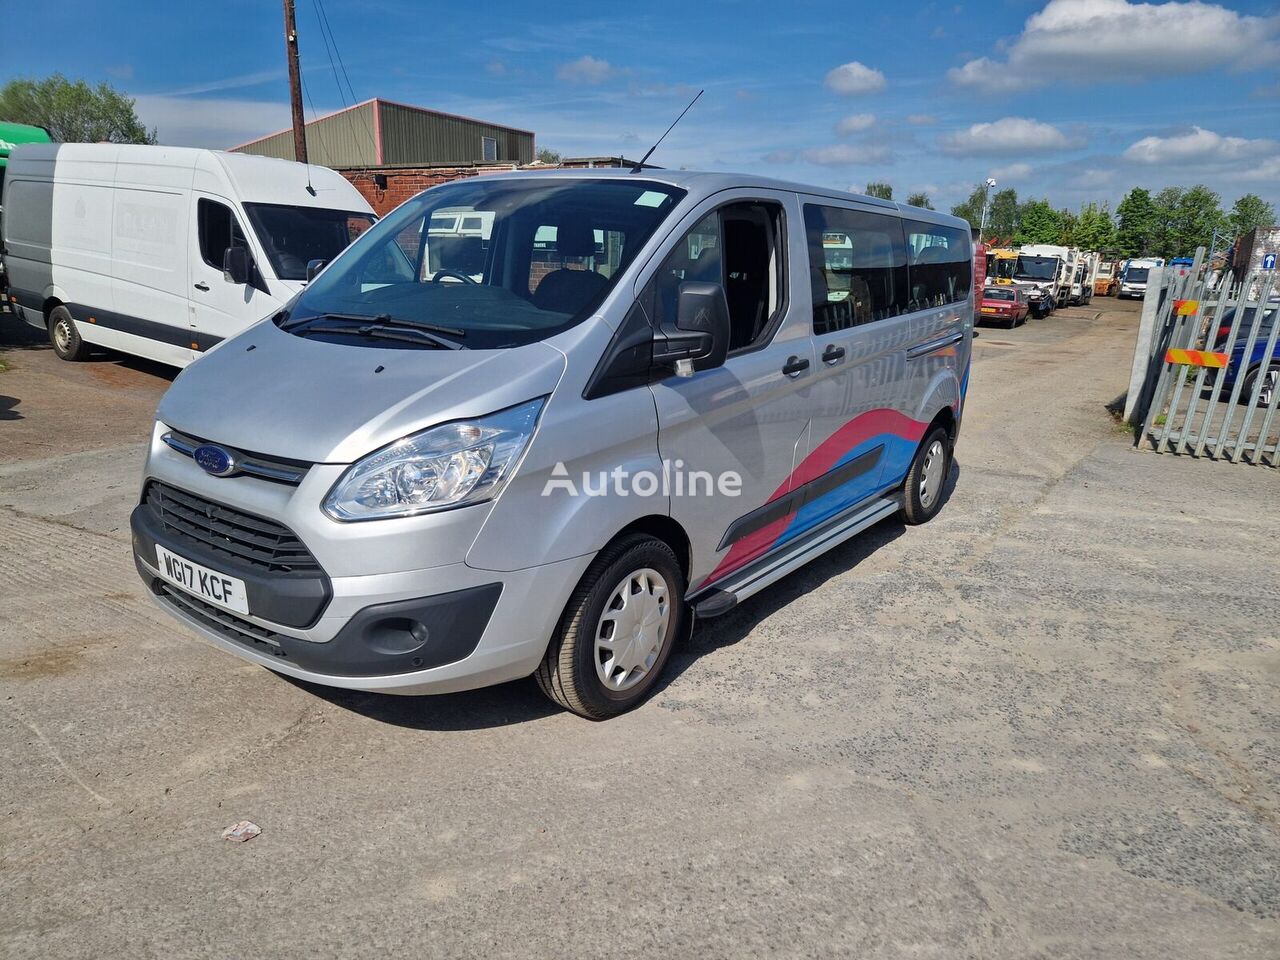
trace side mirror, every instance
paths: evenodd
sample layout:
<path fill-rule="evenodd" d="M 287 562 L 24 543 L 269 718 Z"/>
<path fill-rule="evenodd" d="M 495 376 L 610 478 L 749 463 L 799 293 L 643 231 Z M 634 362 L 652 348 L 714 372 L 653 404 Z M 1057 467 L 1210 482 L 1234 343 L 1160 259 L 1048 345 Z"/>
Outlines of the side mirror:
<path fill-rule="evenodd" d="M 313 259 L 307 262 L 306 271 L 306 279 L 308 283 L 313 280 L 318 273 L 325 267 L 327 261 L 322 259 Z"/>
<path fill-rule="evenodd" d="M 243 247 L 231 247 L 224 250 L 223 269 L 224 280 L 230 283 L 242 285 L 249 283 L 251 270 L 251 262 L 247 248 Z"/>
<path fill-rule="evenodd" d="M 679 286 L 675 327 L 665 326 L 653 347 L 653 359 L 655 363 L 676 363 L 680 374 L 691 375 L 694 369 L 710 369 L 722 365 L 727 357 L 731 329 L 727 300 L 724 289 L 718 282 L 685 281 Z"/>

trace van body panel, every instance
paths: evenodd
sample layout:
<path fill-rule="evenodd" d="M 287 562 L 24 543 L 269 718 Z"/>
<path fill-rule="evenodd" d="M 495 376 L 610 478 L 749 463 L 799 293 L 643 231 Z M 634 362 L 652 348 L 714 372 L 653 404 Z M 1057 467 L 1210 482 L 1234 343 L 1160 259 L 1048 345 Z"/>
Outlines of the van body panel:
<path fill-rule="evenodd" d="M 307 462 L 347 464 L 405 436 L 446 421 L 485 415 L 553 392 L 564 370 L 564 354 L 543 342 L 509 350 L 469 351 L 352 348 L 294 336 L 265 321 L 210 355 L 210 362 L 191 365 L 181 376 L 183 389 L 166 393 L 156 414 L 160 420 L 188 434 L 240 448 Z M 254 404 L 225 402 L 230 387 L 253 392 Z M 272 416 L 272 412 L 288 411 L 288 417 Z"/>
<path fill-rule="evenodd" d="M 36 144 L 15 149 L 7 171 L 4 200 L 13 206 L 3 225 L 9 283 L 28 323 L 43 327 L 51 300 L 66 305 L 83 340 L 182 367 L 222 339 L 232 336 L 280 308 L 302 285 L 276 277 L 255 232 L 249 227 L 241 201 L 321 207 L 372 217 L 372 210 L 356 190 L 335 171 L 284 161 L 189 148 L 106 144 Z M 258 285 L 231 285 L 222 277 L 221 263 L 207 264 L 199 255 L 196 201 L 200 192 L 231 207 L 242 224 L 258 275 Z"/>

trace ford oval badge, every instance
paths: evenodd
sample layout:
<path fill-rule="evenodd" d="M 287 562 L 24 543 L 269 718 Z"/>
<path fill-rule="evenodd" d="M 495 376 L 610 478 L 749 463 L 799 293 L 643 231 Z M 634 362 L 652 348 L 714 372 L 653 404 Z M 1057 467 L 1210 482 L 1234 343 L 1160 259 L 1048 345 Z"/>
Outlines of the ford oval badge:
<path fill-rule="evenodd" d="M 193 458 L 197 464 L 210 475 L 218 477 L 225 477 L 234 473 L 238 466 L 235 458 L 230 452 L 219 446 L 211 444 L 205 444 L 196 448 L 193 453 Z"/>

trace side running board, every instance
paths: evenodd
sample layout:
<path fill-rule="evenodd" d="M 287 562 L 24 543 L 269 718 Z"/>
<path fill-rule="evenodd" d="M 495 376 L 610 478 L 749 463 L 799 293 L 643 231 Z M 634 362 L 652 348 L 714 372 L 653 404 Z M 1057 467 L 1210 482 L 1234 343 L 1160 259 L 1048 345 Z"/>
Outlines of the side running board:
<path fill-rule="evenodd" d="M 899 512 L 903 507 L 901 490 L 891 494 L 880 496 L 789 544 L 779 553 L 766 555 L 739 571 L 732 573 L 690 600 L 698 618 L 709 618 L 725 614 L 739 603 L 807 563 L 877 523 Z"/>

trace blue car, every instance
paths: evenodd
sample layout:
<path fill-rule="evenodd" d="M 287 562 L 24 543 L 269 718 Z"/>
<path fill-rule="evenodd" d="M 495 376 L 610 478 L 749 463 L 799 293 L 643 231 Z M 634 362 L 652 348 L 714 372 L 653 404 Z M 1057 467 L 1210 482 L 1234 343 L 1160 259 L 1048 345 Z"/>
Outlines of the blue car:
<path fill-rule="evenodd" d="M 1280 307 L 1280 303 L 1271 300 L 1263 314 L 1252 349 L 1246 359 L 1245 352 L 1258 312 L 1257 308 L 1248 308 L 1241 319 L 1240 326 L 1225 372 L 1225 388 L 1232 389 L 1238 376 L 1244 376 L 1240 397 L 1240 402 L 1248 402 L 1259 377 L 1264 377 L 1257 401 L 1257 406 L 1268 407 L 1280 382 L 1280 336 L 1268 357 L 1264 356 Z M 1236 309 L 1225 312 L 1211 341 L 1214 352 L 1224 352 L 1235 320 Z"/>

